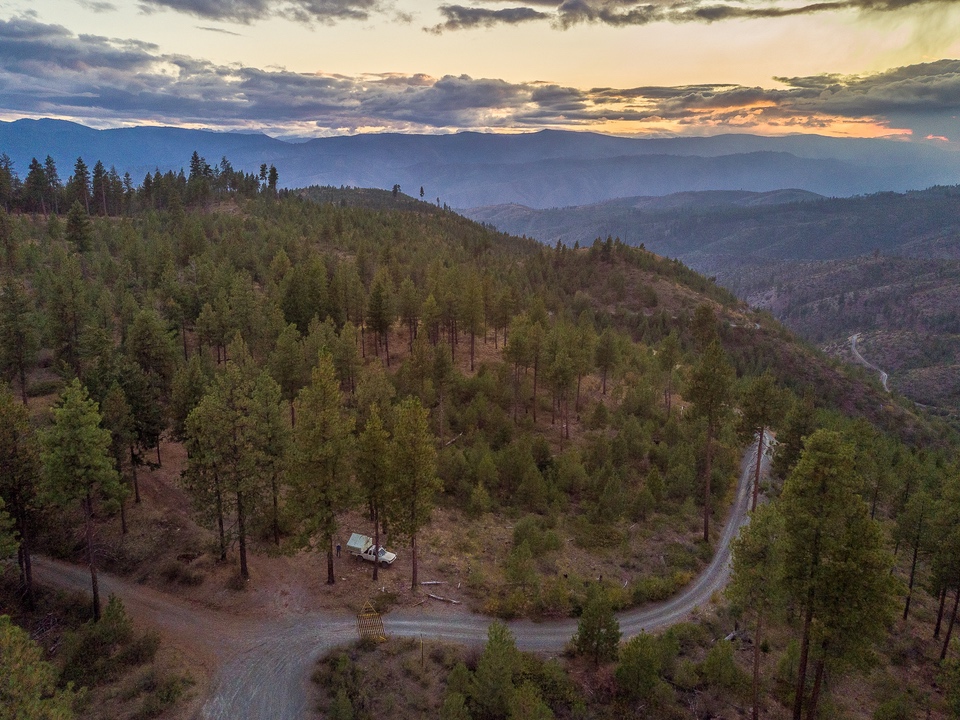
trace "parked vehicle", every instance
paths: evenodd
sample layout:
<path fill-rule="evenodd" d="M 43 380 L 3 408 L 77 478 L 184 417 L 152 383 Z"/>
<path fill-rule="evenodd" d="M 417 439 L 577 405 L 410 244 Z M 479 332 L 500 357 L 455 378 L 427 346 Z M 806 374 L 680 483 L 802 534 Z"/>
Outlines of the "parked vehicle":
<path fill-rule="evenodd" d="M 378 562 L 383 566 L 392 564 L 396 559 L 396 554 L 388 551 L 381 546 L 374 547 L 372 538 L 358 533 L 353 533 L 350 538 L 347 544 L 347 551 L 352 555 L 371 562 Z"/>

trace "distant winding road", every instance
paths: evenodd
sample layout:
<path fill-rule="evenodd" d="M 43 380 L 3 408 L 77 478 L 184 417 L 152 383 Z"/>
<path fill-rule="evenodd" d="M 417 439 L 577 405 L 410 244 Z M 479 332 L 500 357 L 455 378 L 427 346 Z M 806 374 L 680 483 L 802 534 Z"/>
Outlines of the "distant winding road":
<path fill-rule="evenodd" d="M 355 638 L 355 618 L 335 612 L 290 613 L 278 618 L 243 617 L 212 610 L 106 574 L 99 575 L 102 595 L 117 594 L 135 616 L 147 619 L 162 633 L 176 638 L 207 658 L 217 667 L 210 694 L 201 711 L 205 720 L 301 720 L 309 714 L 309 677 L 319 656 Z M 757 447 L 754 443 L 743 458 L 736 496 L 713 558 L 707 568 L 680 593 L 666 602 L 618 614 L 619 625 L 625 637 L 675 624 L 709 602 L 714 594 L 725 586 L 730 574 L 731 543 L 746 520 Z M 483 644 L 491 618 L 479 615 L 440 615 L 429 607 L 391 612 L 383 618 L 387 635 L 439 639 L 470 645 Z M 535 623 L 527 620 L 508 623 L 521 650 L 551 653 L 561 651 L 577 629 L 575 619 Z M 37 580 L 45 584 L 86 591 L 90 581 L 86 568 L 37 557 L 35 564 Z M 764 474 L 769 470 L 769 458 L 762 458 Z"/>
<path fill-rule="evenodd" d="M 857 348 L 857 343 L 861 333 L 857 333 L 849 337 L 851 351 L 855 359 L 862 365 L 879 373 L 881 383 L 885 391 L 890 392 L 888 385 L 888 373 L 882 370 L 866 360 L 859 352 Z"/>

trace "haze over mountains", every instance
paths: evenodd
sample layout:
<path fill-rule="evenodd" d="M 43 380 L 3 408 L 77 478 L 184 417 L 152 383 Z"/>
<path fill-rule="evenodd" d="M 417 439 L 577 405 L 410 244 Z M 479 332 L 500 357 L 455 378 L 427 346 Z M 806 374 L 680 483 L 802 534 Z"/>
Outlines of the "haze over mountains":
<path fill-rule="evenodd" d="M 326 185 L 390 188 L 396 183 L 413 195 L 423 185 L 427 199 L 459 208 L 511 203 L 541 208 L 581 205 L 630 196 L 660 196 L 683 191 L 730 190 L 767 191 L 794 188 L 823 195 L 844 196 L 887 190 L 899 191 L 960 182 L 960 155 L 928 144 L 885 140 L 843 139 L 804 135 L 775 138 L 739 134 L 697 138 L 631 139 L 587 133 L 548 131 L 516 135 L 461 133 L 453 135 L 375 134 L 321 138 L 298 143 L 282 141 L 259 134 L 236 134 L 174 128 L 146 127 L 98 130 L 58 120 L 22 120 L 0 124 L 0 151 L 8 153 L 22 176 L 33 157 L 53 156 L 65 176 L 79 155 L 91 163 L 98 159 L 139 181 L 148 172 L 181 169 L 195 149 L 213 165 L 226 155 L 237 169 L 256 171 L 262 162 L 277 166 L 283 186 Z"/>

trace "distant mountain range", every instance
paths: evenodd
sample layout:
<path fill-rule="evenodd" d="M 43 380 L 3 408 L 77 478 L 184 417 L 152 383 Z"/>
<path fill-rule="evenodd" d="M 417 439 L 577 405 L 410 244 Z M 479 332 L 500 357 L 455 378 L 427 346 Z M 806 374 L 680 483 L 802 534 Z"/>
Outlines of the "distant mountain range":
<path fill-rule="evenodd" d="M 236 134 L 174 128 L 146 127 L 98 130 L 59 120 L 21 120 L 0 124 L 0 151 L 9 154 L 22 177 L 32 157 L 53 156 L 65 178 L 79 155 L 91 166 L 98 159 L 139 181 L 147 172 L 185 169 L 194 149 L 214 165 L 225 155 L 236 168 L 255 173 L 261 163 L 275 164 L 285 187 L 316 185 L 392 188 L 395 183 L 412 196 L 423 186 L 426 198 L 458 209 L 515 202 L 535 209 L 590 204 L 621 197 L 662 196 L 677 192 L 722 190 L 764 192 L 792 188 L 828 196 L 844 196 L 888 190 L 900 191 L 960 182 L 960 154 L 921 143 L 799 135 L 775 138 L 746 135 L 722 135 L 701 138 L 633 139 L 586 133 L 547 131 L 517 135 L 462 133 L 451 135 L 415 135 L 381 134 L 320 138 L 298 143 L 273 139 L 261 134 Z"/>
<path fill-rule="evenodd" d="M 623 198 L 585 206 L 540 210 L 514 204 L 476 208 L 464 212 L 471 219 L 492 224 L 502 231 L 531 237 L 545 243 L 588 244 L 598 237 L 615 236 L 632 245 L 642 244 L 658 254 L 679 258 L 698 271 L 723 276 L 738 268 L 790 261 L 818 261 L 848 258 L 874 253 L 921 258 L 960 259 L 960 186 L 940 187 L 905 193 L 886 192 L 850 198 L 826 198 L 803 190 L 782 190 L 763 193 L 745 192 L 689 192 L 660 197 Z"/>

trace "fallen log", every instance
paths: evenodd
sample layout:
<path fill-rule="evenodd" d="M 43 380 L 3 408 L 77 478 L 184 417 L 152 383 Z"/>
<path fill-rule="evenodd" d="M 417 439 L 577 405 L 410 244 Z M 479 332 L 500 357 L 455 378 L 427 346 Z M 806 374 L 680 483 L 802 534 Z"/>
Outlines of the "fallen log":
<path fill-rule="evenodd" d="M 456 600 L 447 598 L 432 594 L 428 594 L 428 597 L 437 600 L 454 604 L 461 604 L 461 601 Z"/>

